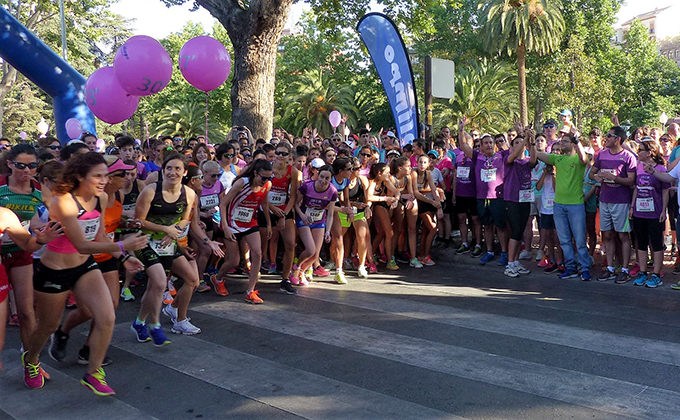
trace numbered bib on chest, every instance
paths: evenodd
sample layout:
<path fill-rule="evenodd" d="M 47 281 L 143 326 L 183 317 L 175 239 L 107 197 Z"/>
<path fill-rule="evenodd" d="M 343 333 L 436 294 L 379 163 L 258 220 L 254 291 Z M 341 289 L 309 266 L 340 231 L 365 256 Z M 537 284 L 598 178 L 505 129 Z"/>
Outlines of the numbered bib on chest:
<path fill-rule="evenodd" d="M 238 222 L 247 223 L 251 222 L 253 217 L 254 209 L 247 208 L 241 207 L 236 207 L 234 211 L 233 219 Z"/>
<path fill-rule="evenodd" d="M 550 197 L 545 199 L 544 207 L 547 209 L 550 209 L 554 208 L 554 197 Z"/>
<path fill-rule="evenodd" d="M 100 218 L 84 220 L 77 220 L 83 230 L 85 237 L 86 241 L 91 241 L 95 239 L 98 230 L 100 226 Z"/>
<path fill-rule="evenodd" d="M 11 240 L 11 239 L 8 234 L 4 234 L 3 236 L 2 234 L 2 239 L 1 243 L 4 245 L 11 245 L 15 243 Z M 24 229 L 29 230 L 30 226 L 30 220 L 27 221 L 23 221 L 22 220 L 21 225 Z"/>
<path fill-rule="evenodd" d="M 187 224 L 187 225 L 180 233 L 177 239 L 183 239 L 187 237 L 191 224 Z"/>
<path fill-rule="evenodd" d="M 641 212 L 655 212 L 654 199 L 651 197 L 648 198 L 637 198 L 636 203 L 636 211 Z"/>
<path fill-rule="evenodd" d="M 268 199 L 269 203 L 275 206 L 281 206 L 285 204 L 286 203 L 287 193 L 283 192 L 271 191 L 269 191 L 268 195 Z"/>
<path fill-rule="evenodd" d="M 305 212 L 305 215 L 310 219 L 311 223 L 315 223 L 321 221 L 322 218 L 324 213 L 324 209 L 319 209 L 307 208 Z"/>
<path fill-rule="evenodd" d="M 461 166 L 456 168 L 456 174 L 457 178 L 465 178 L 465 179 L 469 178 L 470 172 L 470 167 L 467 167 Z"/>
<path fill-rule="evenodd" d="M 175 241 L 172 241 L 169 245 L 165 246 L 162 245 L 162 240 L 158 239 L 152 239 L 150 242 L 151 248 L 160 256 L 171 256 L 175 254 L 175 247 L 176 249 Z"/>
<path fill-rule="evenodd" d="M 209 195 L 200 197 L 200 205 L 202 210 L 208 210 L 208 209 L 216 207 L 219 203 L 219 198 L 217 194 L 213 194 Z"/>
<path fill-rule="evenodd" d="M 535 198 L 533 189 L 527 189 L 525 190 L 520 190 L 519 193 L 519 202 L 523 203 L 524 202 L 533 202 Z"/>
<path fill-rule="evenodd" d="M 134 212 L 136 208 L 136 203 L 132 203 L 134 204 L 124 204 L 122 207 L 123 212 Z"/>
<path fill-rule="evenodd" d="M 480 176 L 481 174 L 481 180 L 484 182 L 491 182 L 496 181 L 497 177 L 497 168 L 492 168 L 488 169 L 481 169 Z"/>

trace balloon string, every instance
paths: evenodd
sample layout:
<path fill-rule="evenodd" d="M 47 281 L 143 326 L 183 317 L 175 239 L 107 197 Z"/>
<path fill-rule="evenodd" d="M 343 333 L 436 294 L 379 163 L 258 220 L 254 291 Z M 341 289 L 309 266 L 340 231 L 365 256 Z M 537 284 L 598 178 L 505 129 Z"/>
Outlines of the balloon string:
<path fill-rule="evenodd" d="M 209 92 L 206 92 L 206 100 L 205 105 L 206 103 L 205 110 L 205 143 L 209 145 L 208 136 L 208 128 L 209 110 L 208 106 L 209 100 Z"/>

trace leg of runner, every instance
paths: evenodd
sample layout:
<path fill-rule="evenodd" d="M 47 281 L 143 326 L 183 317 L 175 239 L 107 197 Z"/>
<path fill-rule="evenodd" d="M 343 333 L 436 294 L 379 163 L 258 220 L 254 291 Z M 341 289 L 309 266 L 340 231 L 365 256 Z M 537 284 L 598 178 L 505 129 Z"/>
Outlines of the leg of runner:
<path fill-rule="evenodd" d="M 292 218 L 285 220 L 285 228 L 282 234 L 284 245 L 284 254 L 282 272 L 282 278 L 287 279 L 289 278 L 292 267 L 295 254 L 295 249 L 296 229 L 295 222 Z"/>
<path fill-rule="evenodd" d="M 199 282 L 197 267 L 188 261 L 184 255 L 175 259 L 172 264 L 172 272 L 183 279 L 184 283 L 178 291 L 176 296 L 172 305 L 177 307 L 177 322 L 181 322 L 187 318 L 187 311 L 194 292 L 198 286 Z"/>
<path fill-rule="evenodd" d="M 158 263 L 146 268 L 148 278 L 146 290 L 141 300 L 141 305 L 138 317 L 140 321 L 148 321 L 148 323 L 155 324 L 159 323 L 159 318 L 162 305 L 163 296 L 167 283 L 167 279 L 165 270 L 161 264 Z"/>
<path fill-rule="evenodd" d="M 26 265 L 19 267 L 12 267 L 8 272 L 9 279 L 15 298 L 16 309 L 19 321 L 20 329 L 20 337 L 22 342 L 25 345 L 29 337 L 32 333 L 36 326 L 36 316 L 34 310 L 34 293 L 32 280 L 33 278 L 33 265 Z"/>

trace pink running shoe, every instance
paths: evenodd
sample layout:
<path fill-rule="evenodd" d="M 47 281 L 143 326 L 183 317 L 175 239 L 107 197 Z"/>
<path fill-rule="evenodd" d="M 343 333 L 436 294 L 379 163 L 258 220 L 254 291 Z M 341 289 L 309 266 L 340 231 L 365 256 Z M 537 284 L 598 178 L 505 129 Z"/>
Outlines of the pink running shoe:
<path fill-rule="evenodd" d="M 292 271 L 289 277 L 289 279 L 290 283 L 294 285 L 298 285 L 300 284 L 300 280 L 303 276 L 301 272 L 297 275 L 296 276 L 295 271 Z"/>
<path fill-rule="evenodd" d="M 546 257 L 542 259 L 538 264 L 539 267 L 546 267 L 550 265 L 550 259 L 549 261 L 548 257 Z"/>
<path fill-rule="evenodd" d="M 115 391 L 108 385 L 105 378 L 105 374 L 103 368 L 99 367 L 93 374 L 86 374 L 80 382 L 84 387 L 88 388 L 95 394 L 99 396 L 108 396 L 115 395 Z"/>
<path fill-rule="evenodd" d="M 630 276 L 633 277 L 637 276 L 637 275 L 640 271 L 640 267 L 638 263 L 634 263 L 636 264 L 630 269 Z"/>
<path fill-rule="evenodd" d="M 45 380 L 40 370 L 40 361 L 35 365 L 25 361 L 25 357 L 28 352 L 23 352 L 21 356 L 21 360 L 24 371 L 24 379 L 26 386 L 32 389 L 38 389 L 43 387 Z"/>
<path fill-rule="evenodd" d="M 370 274 L 374 274 L 378 273 L 378 270 L 375 264 L 376 263 L 368 263 L 369 273 Z"/>
<path fill-rule="evenodd" d="M 299 285 L 302 286 L 308 286 L 309 284 L 309 282 L 306 278 L 304 274 L 305 273 L 301 273 L 299 279 Z"/>
<path fill-rule="evenodd" d="M 323 266 L 322 267 L 321 265 L 316 268 L 313 271 L 314 276 L 323 277 L 330 275 L 330 272 L 326 270 Z"/>

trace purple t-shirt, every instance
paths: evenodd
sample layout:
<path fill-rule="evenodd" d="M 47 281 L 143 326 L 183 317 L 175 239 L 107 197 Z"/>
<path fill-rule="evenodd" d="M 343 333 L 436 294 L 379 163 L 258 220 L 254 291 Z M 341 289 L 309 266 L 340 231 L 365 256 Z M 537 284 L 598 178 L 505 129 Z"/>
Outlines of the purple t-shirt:
<path fill-rule="evenodd" d="M 649 219 L 659 219 L 663 207 L 663 190 L 670 188 L 670 184 L 661 181 L 652 175 L 648 174 L 644 171 L 644 167 L 642 163 L 638 163 L 637 168 L 637 177 L 636 182 L 637 196 L 634 209 L 634 217 Z M 656 165 L 655 168 L 657 172 L 666 172 L 666 168 L 662 165 Z"/>
<path fill-rule="evenodd" d="M 630 172 L 635 173 L 637 164 L 637 159 L 631 152 L 624 150 L 614 156 L 609 150 L 602 150 L 595 158 L 593 167 L 599 168 L 600 172 L 605 171 L 613 174 L 618 177 L 626 178 Z M 604 181 L 601 183 L 600 202 L 607 203 L 631 203 L 632 191 L 630 187 L 614 183 L 611 181 Z"/>
<path fill-rule="evenodd" d="M 533 202 L 534 194 L 531 185 L 531 174 L 532 168 L 530 162 L 530 158 L 526 157 L 519 159 L 515 159 L 513 163 L 508 162 L 509 153 L 503 157 L 505 162 L 504 193 L 503 197 L 505 201 L 520 202 Z"/>
<path fill-rule="evenodd" d="M 316 181 L 309 181 L 304 183 L 300 186 L 298 191 L 304 197 L 300 206 L 301 211 L 311 218 L 313 223 L 318 223 L 326 221 L 326 212 L 325 210 L 329 203 L 337 201 L 338 195 L 337 189 L 331 184 L 325 191 L 319 192 L 314 187 Z"/>
<path fill-rule="evenodd" d="M 456 196 L 465 197 L 477 197 L 476 183 L 475 168 L 474 161 L 466 156 L 460 149 L 455 149 L 454 152 L 456 158 L 453 173 L 455 177 L 456 187 Z"/>
<path fill-rule="evenodd" d="M 476 197 L 479 199 L 494 199 L 503 197 L 503 186 L 505 170 L 505 157 L 509 151 L 496 152 L 493 156 L 488 157 L 476 150 L 473 153 L 473 158 L 475 170 Z"/>

